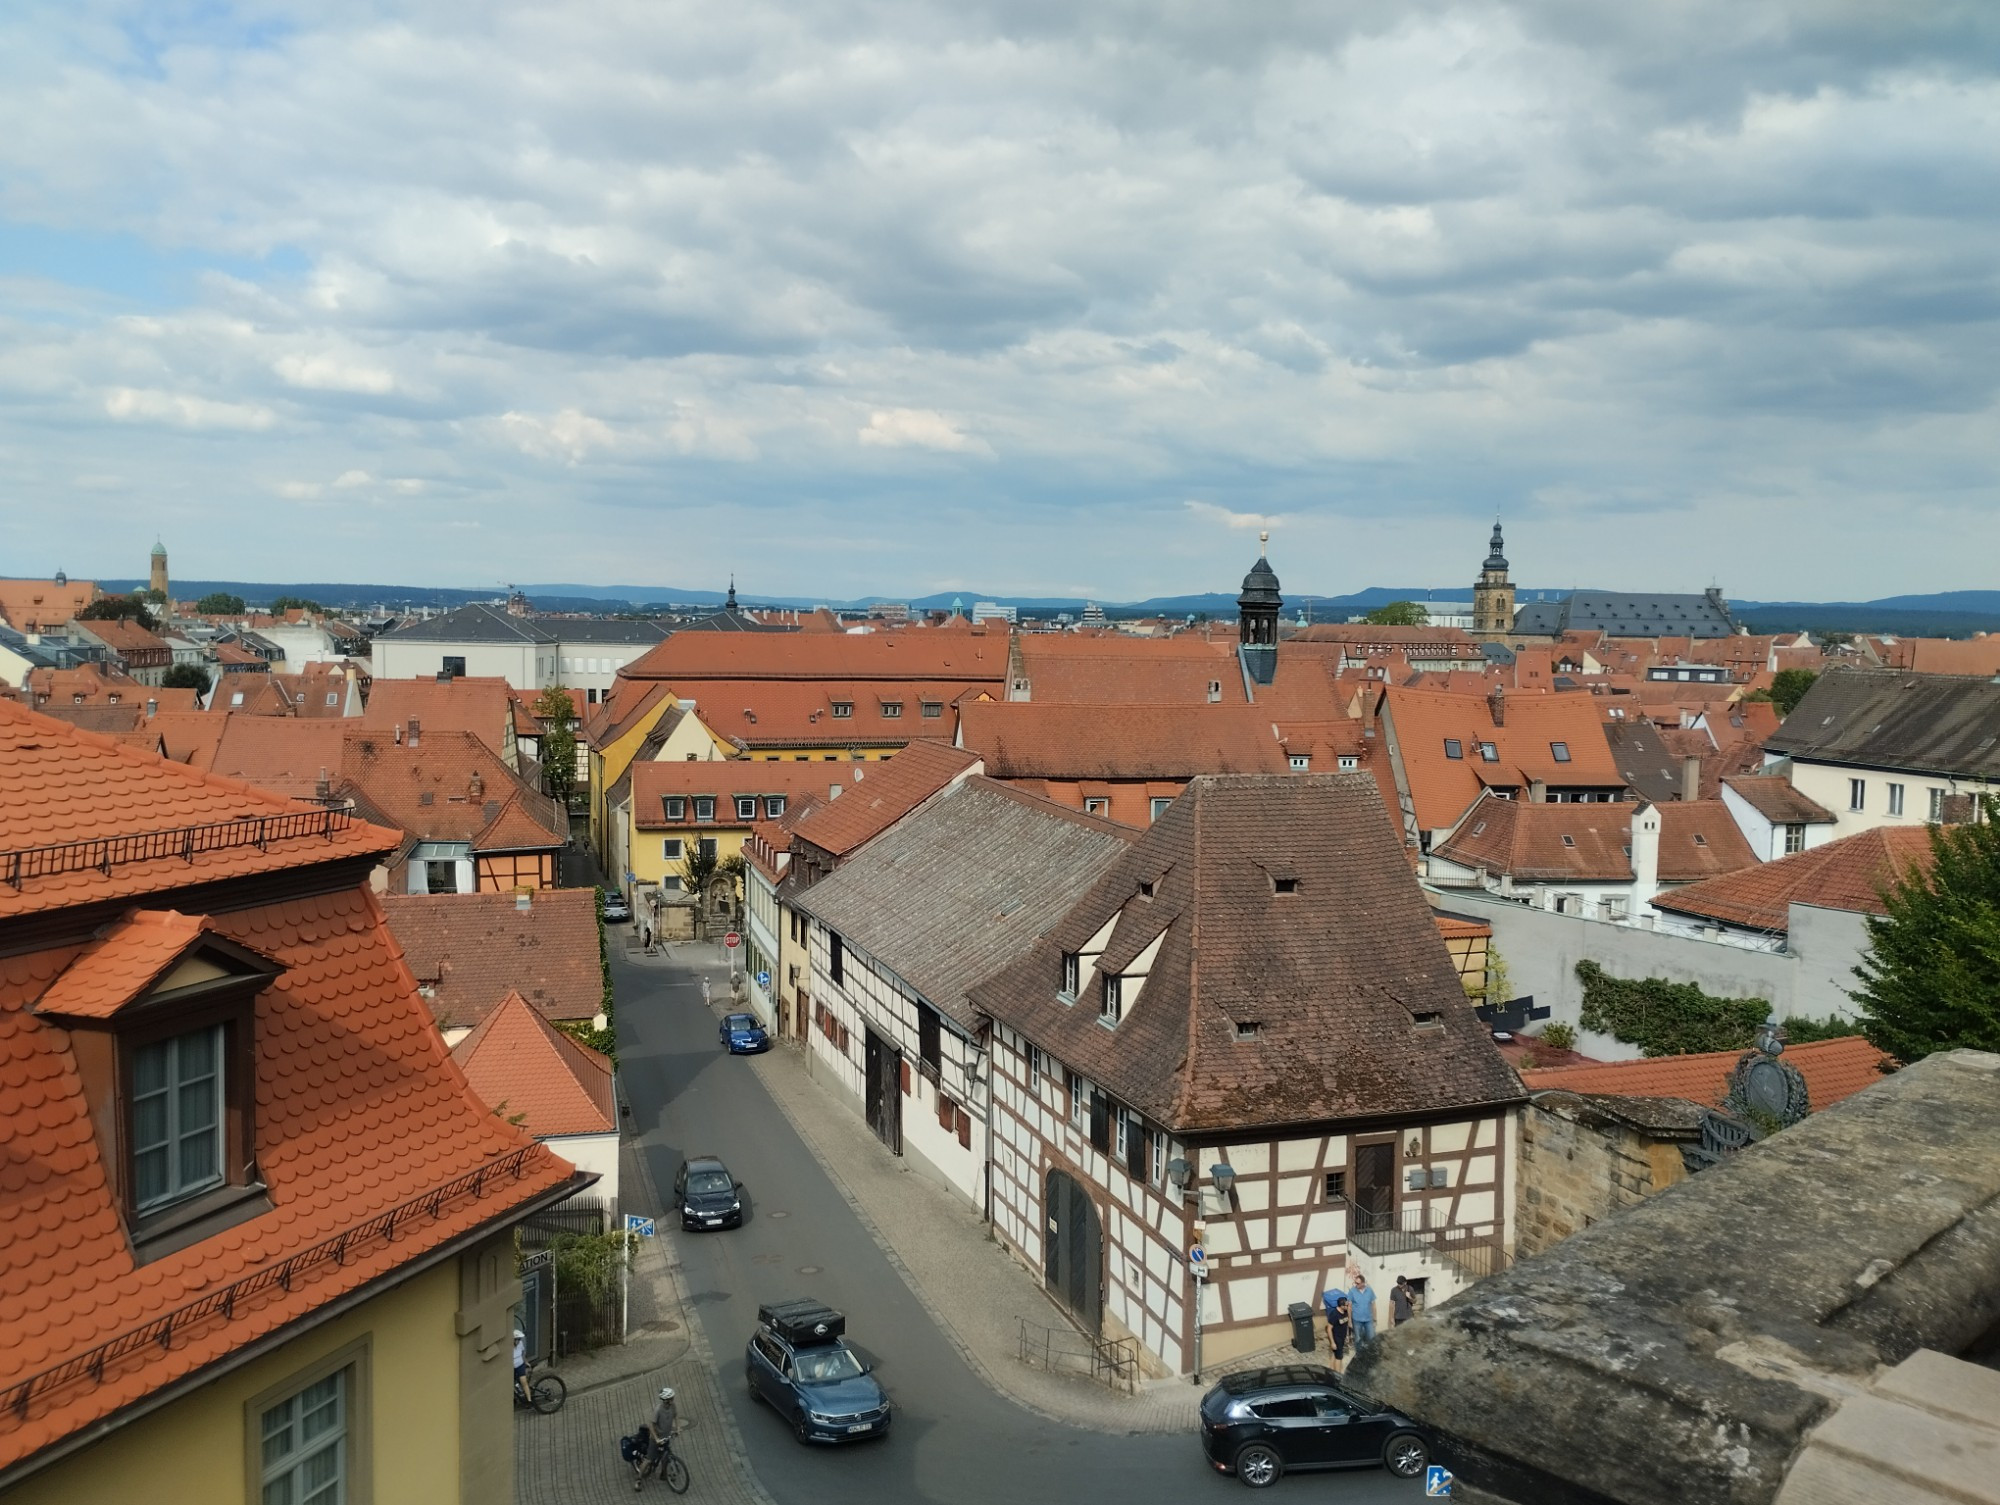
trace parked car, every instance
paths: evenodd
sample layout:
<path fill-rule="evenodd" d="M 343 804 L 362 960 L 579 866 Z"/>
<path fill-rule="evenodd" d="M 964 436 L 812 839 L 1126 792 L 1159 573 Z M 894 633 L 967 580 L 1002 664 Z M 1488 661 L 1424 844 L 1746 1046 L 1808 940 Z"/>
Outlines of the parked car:
<path fill-rule="evenodd" d="M 740 1226 L 742 1222 L 742 1185 L 735 1180 L 722 1162 L 714 1157 L 695 1157 L 683 1162 L 675 1178 L 674 1196 L 684 1229 L 693 1230 Z"/>
<path fill-rule="evenodd" d="M 608 891 L 604 897 L 603 914 L 604 920 L 609 923 L 620 923 L 629 922 L 632 918 L 632 913 L 629 903 L 623 895 L 615 891 Z"/>
<path fill-rule="evenodd" d="M 1407 1416 L 1346 1390 L 1332 1371 L 1318 1366 L 1289 1365 L 1228 1375 L 1204 1396 L 1200 1409 L 1203 1448 L 1212 1467 L 1254 1488 L 1268 1487 L 1288 1471 L 1382 1466 L 1400 1478 L 1422 1476 L 1433 1449 L 1422 1429 Z"/>
<path fill-rule="evenodd" d="M 868 1363 L 846 1346 L 844 1315 L 815 1300 L 801 1298 L 760 1306 L 757 1327 L 746 1348 L 746 1378 L 752 1398 L 765 1400 L 787 1418 L 800 1442 L 837 1442 L 888 1434 L 892 1406 Z"/>
<path fill-rule="evenodd" d="M 768 1050 L 770 1043 L 769 1036 L 759 1021 L 752 1015 L 745 1013 L 732 1013 L 723 1018 L 719 1027 L 719 1039 L 729 1053 L 754 1053 Z"/>

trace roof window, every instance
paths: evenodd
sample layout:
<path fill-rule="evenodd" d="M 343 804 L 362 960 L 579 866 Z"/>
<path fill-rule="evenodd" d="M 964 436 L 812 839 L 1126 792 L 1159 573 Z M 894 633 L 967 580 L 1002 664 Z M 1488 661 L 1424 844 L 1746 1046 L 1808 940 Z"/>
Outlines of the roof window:
<path fill-rule="evenodd" d="M 1261 1032 L 1261 1022 L 1253 1020 L 1237 1020 L 1235 1024 L 1235 1037 L 1239 1040 L 1257 1039 Z"/>
<path fill-rule="evenodd" d="M 1151 881 L 1142 881 L 1138 886 L 1138 891 L 1141 897 L 1149 899 L 1153 898 L 1155 894 L 1155 884 Z"/>
<path fill-rule="evenodd" d="M 1551 752 L 1555 763 L 1569 763 L 1571 759 L 1570 751 L 1566 742 L 1556 741 L 1550 743 Z"/>
<path fill-rule="evenodd" d="M 1462 760 L 1463 754 L 1462 740 L 1454 738 L 1446 738 L 1444 742 L 1444 751 L 1447 758 L 1453 760 Z"/>
<path fill-rule="evenodd" d="M 1698 832 L 1693 834 L 1693 844 L 1699 847 L 1706 847 L 1707 843 L 1703 834 Z"/>
<path fill-rule="evenodd" d="M 1487 822 L 1483 819 L 1476 823 L 1470 834 L 1475 837 L 1482 835 L 1487 826 Z"/>
<path fill-rule="evenodd" d="M 1567 834 L 1563 834 L 1560 839 L 1564 848 L 1574 848 L 1576 844 L 1573 836 Z"/>
<path fill-rule="evenodd" d="M 1298 892 L 1299 880 L 1295 877 L 1273 877 L 1273 892 L 1279 895 L 1293 895 Z"/>
<path fill-rule="evenodd" d="M 831 714 L 834 719 L 851 719 L 853 711 L 853 705 L 851 701 L 832 701 L 831 706 Z"/>
<path fill-rule="evenodd" d="M 1497 749 L 1494 743 L 1487 741 L 1482 741 L 1479 745 L 1481 759 L 1488 763 L 1497 763 L 1498 759 Z"/>

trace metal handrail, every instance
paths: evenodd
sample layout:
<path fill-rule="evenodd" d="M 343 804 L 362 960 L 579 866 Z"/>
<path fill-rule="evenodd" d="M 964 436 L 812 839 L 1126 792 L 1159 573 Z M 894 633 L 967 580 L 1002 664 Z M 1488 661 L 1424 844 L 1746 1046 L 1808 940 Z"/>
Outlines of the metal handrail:
<path fill-rule="evenodd" d="M 244 816 L 227 821 L 179 827 L 0 852 L 0 879 L 18 891 L 26 880 L 92 870 L 108 873 L 113 866 L 175 858 L 190 862 L 199 854 L 250 845 L 262 850 L 272 842 L 319 836 L 330 840 L 352 820 L 345 810 L 320 809 L 265 816 Z"/>
<path fill-rule="evenodd" d="M 504 1158 L 461 1175 L 427 1193 L 172 1310 L 87 1351 L 34 1374 L 0 1391 L 0 1412 L 25 1421 L 32 1399 L 84 1378 L 101 1384 L 111 1363 L 151 1347 L 170 1350 L 175 1339 L 191 1327 L 218 1318 L 232 1321 L 243 1301 L 277 1286 L 289 1293 L 298 1276 L 330 1261 L 342 1265 L 358 1246 L 378 1237 L 393 1243 L 398 1228 L 426 1211 L 434 1221 L 443 1215 L 445 1205 L 469 1191 L 475 1200 L 483 1196 L 488 1182 L 505 1173 L 520 1179 L 528 1159 L 541 1151 L 538 1144 L 515 1149 Z"/>
<path fill-rule="evenodd" d="M 1053 1374 L 1069 1367 L 1080 1373 L 1087 1364 L 1090 1379 L 1131 1392 L 1136 1390 L 1139 1374 L 1137 1339 L 1096 1337 L 1072 1328 L 1050 1328 L 1018 1317 L 1018 1359 L 1025 1365 L 1033 1363 L 1038 1356 L 1042 1370 Z M 1063 1359 L 1077 1360 L 1073 1367 L 1059 1364 Z"/>

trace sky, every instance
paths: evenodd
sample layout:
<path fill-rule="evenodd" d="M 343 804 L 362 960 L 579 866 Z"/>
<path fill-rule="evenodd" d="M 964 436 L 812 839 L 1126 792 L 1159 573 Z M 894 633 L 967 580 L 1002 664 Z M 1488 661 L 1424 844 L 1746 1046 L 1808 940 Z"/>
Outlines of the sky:
<path fill-rule="evenodd" d="M 1121 599 L 1235 587 L 1267 527 L 1277 573 L 1295 590 L 1471 583 L 1497 514 L 1522 585 L 1694 591 L 1719 583 L 1736 599 L 1846 599 L 1993 586 L 2000 543 L 2000 7 L 1987 0 L 1677 0 L 1674 4 L 1112 0 L 729 0 L 486 0 L 10 0 L 0 36 L 0 574 L 138 577 L 157 534 L 180 577 L 491 586 L 529 580 L 717 587 L 825 598 L 954 590 Z"/>

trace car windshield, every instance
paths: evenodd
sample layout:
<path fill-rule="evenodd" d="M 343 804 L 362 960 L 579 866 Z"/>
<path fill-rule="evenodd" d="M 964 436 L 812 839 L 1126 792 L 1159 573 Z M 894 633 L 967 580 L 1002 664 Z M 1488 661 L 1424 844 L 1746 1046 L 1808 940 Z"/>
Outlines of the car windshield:
<path fill-rule="evenodd" d="M 688 1190 L 691 1195 L 707 1195 L 733 1192 L 734 1184 L 730 1176 L 724 1171 L 706 1170 L 691 1172 L 688 1179 Z"/>
<path fill-rule="evenodd" d="M 749 1031 L 758 1028 L 757 1021 L 749 1015 L 741 1014 L 734 1014 L 726 1017 L 724 1023 L 726 1028 L 733 1032 L 738 1031 Z"/>
<path fill-rule="evenodd" d="M 816 1383 L 852 1379 L 863 1373 L 860 1363 L 850 1351 L 838 1345 L 828 1347 L 797 1350 L 795 1354 L 795 1370 L 797 1378 L 804 1383 Z"/>

